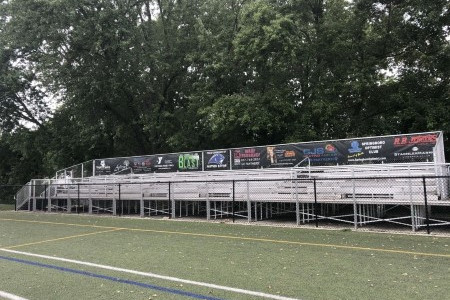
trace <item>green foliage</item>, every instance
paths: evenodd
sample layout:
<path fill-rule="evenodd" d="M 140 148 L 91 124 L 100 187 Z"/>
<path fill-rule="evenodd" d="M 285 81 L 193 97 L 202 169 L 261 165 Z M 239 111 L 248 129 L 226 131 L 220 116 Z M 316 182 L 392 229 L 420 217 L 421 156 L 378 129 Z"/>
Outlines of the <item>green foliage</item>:
<path fill-rule="evenodd" d="M 449 4 L 444 0 L 429 1 L 419 0 L 395 1 L 296 0 L 286 1 L 264 0 L 208 0 L 204 1 L 148 0 L 127 1 L 109 0 L 80 1 L 76 0 L 11 0 L 0 3 L 0 126 L 3 133 L 1 143 L 6 148 L 3 176 L 13 176 L 15 182 L 23 182 L 36 174 L 51 174 L 57 169 L 97 157 L 146 154 L 223 147 L 434 130 L 450 131 L 449 115 L 450 99 L 449 77 L 450 47 L 448 41 Z M 58 108 L 50 112 L 49 98 L 58 101 Z"/>

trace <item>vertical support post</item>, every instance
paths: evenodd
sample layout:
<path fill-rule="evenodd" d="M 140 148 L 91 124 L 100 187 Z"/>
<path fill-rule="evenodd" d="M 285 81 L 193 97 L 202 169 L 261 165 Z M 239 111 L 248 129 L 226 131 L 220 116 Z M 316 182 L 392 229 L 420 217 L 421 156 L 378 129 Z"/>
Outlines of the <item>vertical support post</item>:
<path fill-rule="evenodd" d="M 80 199 L 80 185 L 81 184 L 77 183 L 77 203 L 76 212 L 79 213 Z"/>
<path fill-rule="evenodd" d="M 248 215 L 247 220 L 248 218 L 248 223 L 252 222 L 251 221 L 252 214 L 251 209 L 250 192 L 250 188 L 249 183 L 250 185 L 248 178 L 247 179 L 247 211 Z"/>
<path fill-rule="evenodd" d="M 235 180 L 233 180 L 232 183 L 232 198 L 233 196 L 232 201 L 232 220 L 234 224 L 235 220 Z"/>
<path fill-rule="evenodd" d="M 33 182 L 33 205 L 32 210 L 35 211 L 36 211 L 37 207 L 36 194 L 36 183 L 33 179 L 32 184 Z"/>
<path fill-rule="evenodd" d="M 414 215 L 414 209 L 412 192 L 411 172 L 409 164 L 408 166 L 408 171 L 409 181 L 408 179 L 409 187 L 409 197 L 410 201 L 411 219 L 412 231 L 415 232 L 416 228 L 416 221 Z"/>
<path fill-rule="evenodd" d="M 33 187 L 32 185 L 32 181 L 30 181 L 30 184 L 28 188 L 28 211 L 31 211 L 31 203 L 32 191 Z M 15 202 L 15 211 L 17 211 L 17 201 L 13 201 Z"/>
<path fill-rule="evenodd" d="M 91 186 L 90 183 L 88 187 L 89 197 L 89 204 L 88 213 L 91 214 L 92 214 L 93 206 L 92 196 L 91 191 Z"/>
<path fill-rule="evenodd" d="M 207 216 L 207 220 L 210 220 L 211 218 L 211 204 L 209 198 L 209 183 L 207 180 L 206 185 L 206 208 Z"/>
<path fill-rule="evenodd" d="M 427 234 L 430 234 L 429 219 L 428 207 L 427 198 L 426 181 L 426 179 L 424 175 L 423 180 L 424 196 L 425 208 L 426 222 Z"/>
<path fill-rule="evenodd" d="M 144 217 L 144 203 L 143 196 L 144 196 L 143 194 L 142 183 L 140 183 L 140 217 Z"/>
<path fill-rule="evenodd" d="M 172 195 L 171 186 L 171 182 L 169 182 L 169 198 L 171 209 L 171 218 L 175 219 L 176 217 L 176 203 L 174 197 Z"/>
<path fill-rule="evenodd" d="M 354 169 L 352 169 L 352 178 L 353 176 L 352 183 L 352 193 L 353 201 L 354 219 L 354 228 L 355 230 L 358 228 L 357 219 L 358 221 L 358 216 L 356 200 L 356 189 L 354 175 Z"/>
<path fill-rule="evenodd" d="M 50 212 L 51 212 L 51 203 L 52 205 L 51 200 L 52 202 L 51 197 L 51 183 L 50 181 L 48 188 L 48 204 L 47 211 Z"/>
<path fill-rule="evenodd" d="M 298 191 L 298 178 L 295 178 L 295 187 L 296 205 L 296 223 L 298 227 L 300 224 L 300 207 Z"/>
<path fill-rule="evenodd" d="M 318 216 L 317 212 L 318 208 L 317 197 L 316 178 L 313 179 L 314 191 L 314 199 L 315 207 L 314 205 L 315 219 L 315 224 L 317 228 L 318 226 Z"/>
<path fill-rule="evenodd" d="M 123 215 L 123 203 L 121 197 L 121 185 L 119 182 L 118 187 L 118 200 L 121 207 L 121 211 L 120 215 Z"/>
<path fill-rule="evenodd" d="M 112 204 L 113 216 L 116 216 L 117 214 L 117 201 L 115 195 L 115 183 L 113 186 L 113 195 Z M 106 194 L 106 190 L 105 188 L 105 192 Z"/>

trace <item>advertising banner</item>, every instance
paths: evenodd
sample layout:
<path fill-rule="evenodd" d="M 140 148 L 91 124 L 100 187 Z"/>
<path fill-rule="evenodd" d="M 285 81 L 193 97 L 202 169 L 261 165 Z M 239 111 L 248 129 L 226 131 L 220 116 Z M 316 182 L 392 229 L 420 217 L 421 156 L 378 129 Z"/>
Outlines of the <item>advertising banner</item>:
<path fill-rule="evenodd" d="M 266 147 L 252 147 L 250 148 L 239 148 L 231 150 L 232 156 L 232 169 L 258 169 L 256 168 L 266 167 L 266 158 L 267 152 Z"/>
<path fill-rule="evenodd" d="M 143 156 L 139 157 L 133 157 L 129 159 L 132 163 L 131 165 L 132 169 L 132 173 L 137 174 L 142 174 L 151 173 L 152 171 L 152 160 L 155 158 L 152 156 Z"/>
<path fill-rule="evenodd" d="M 202 161 L 202 153 L 200 152 L 188 152 L 190 153 L 185 153 L 177 154 L 178 158 L 177 163 L 177 170 L 180 171 L 201 171 L 203 166 Z"/>
<path fill-rule="evenodd" d="M 266 146 L 266 156 L 263 163 L 264 167 L 274 168 L 287 167 L 293 167 L 303 159 L 303 155 L 296 146 L 292 144 L 286 145 Z"/>
<path fill-rule="evenodd" d="M 112 158 L 95 160 L 95 175 L 128 174 L 142 174 L 156 172 L 168 172 L 201 171 L 204 163 L 204 170 L 210 171 L 214 170 L 247 169 L 292 167 L 297 166 L 303 167 L 309 164 L 313 166 L 389 163 L 433 162 L 433 150 L 439 138 L 439 131 L 430 133 L 424 133 L 390 136 L 360 138 L 319 142 L 237 148 L 229 150 L 215 150 L 145 156 L 122 158 Z"/>
<path fill-rule="evenodd" d="M 132 158 L 109 158 L 105 159 L 95 160 L 95 175 L 99 176 L 100 175 L 116 175 L 131 174 L 132 162 Z"/>
<path fill-rule="evenodd" d="M 164 154 L 160 155 L 156 155 L 152 157 L 151 164 L 151 168 L 152 172 L 176 172 L 178 169 L 178 155 L 176 154 Z"/>
<path fill-rule="evenodd" d="M 436 145 L 437 139 L 439 137 L 438 133 L 432 133 L 428 134 L 406 135 L 383 137 L 367 138 L 359 139 L 335 141 L 338 151 L 346 154 L 346 159 L 341 163 L 350 164 L 379 163 L 396 163 L 419 162 L 424 162 L 433 161 L 433 149 Z"/>
<path fill-rule="evenodd" d="M 393 139 L 392 146 L 393 148 L 391 162 L 416 162 L 433 161 L 433 149 L 436 145 L 439 135 L 438 133 L 431 133 L 427 134 L 420 134 L 404 136 L 400 135 L 392 138 Z"/>
<path fill-rule="evenodd" d="M 224 170 L 229 170 L 230 168 L 230 155 L 229 150 L 218 150 L 214 151 L 205 151 L 203 152 L 205 164 L 205 171 Z"/>
<path fill-rule="evenodd" d="M 298 149 L 302 156 L 302 160 L 309 158 L 309 163 L 313 166 L 322 166 L 331 165 L 344 164 L 346 160 L 345 153 L 338 143 L 332 142 L 318 142 L 316 143 L 311 143 L 307 144 L 303 143 L 296 144 L 296 148 Z M 308 165 L 308 161 L 305 160 L 305 162 L 299 166 L 304 166 Z"/>

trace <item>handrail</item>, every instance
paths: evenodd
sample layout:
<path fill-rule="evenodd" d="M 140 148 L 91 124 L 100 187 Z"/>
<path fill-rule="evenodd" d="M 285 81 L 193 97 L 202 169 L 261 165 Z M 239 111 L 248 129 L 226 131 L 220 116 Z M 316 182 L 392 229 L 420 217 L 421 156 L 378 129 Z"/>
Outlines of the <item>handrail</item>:
<path fill-rule="evenodd" d="M 305 157 L 305 158 L 295 165 L 293 168 L 296 168 L 306 160 L 308 161 L 308 177 L 311 178 L 311 161 L 309 157 Z"/>

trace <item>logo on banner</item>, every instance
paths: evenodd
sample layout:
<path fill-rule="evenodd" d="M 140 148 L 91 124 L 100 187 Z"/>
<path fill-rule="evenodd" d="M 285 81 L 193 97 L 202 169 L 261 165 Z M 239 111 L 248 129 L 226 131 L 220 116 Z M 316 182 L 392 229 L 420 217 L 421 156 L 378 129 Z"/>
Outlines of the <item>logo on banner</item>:
<path fill-rule="evenodd" d="M 178 161 L 178 166 L 180 170 L 197 170 L 199 167 L 199 155 L 197 154 L 183 154 L 179 156 Z"/>
<path fill-rule="evenodd" d="M 395 137 L 394 140 L 394 146 L 417 145 L 417 144 L 428 145 L 435 145 L 437 140 L 438 136 L 437 134 L 428 134 L 426 135 L 417 135 L 411 136 Z"/>
<path fill-rule="evenodd" d="M 337 151 L 336 147 L 331 144 L 327 144 L 325 147 L 325 151 L 331 153 L 336 153 Z"/>
<path fill-rule="evenodd" d="M 351 153 L 358 153 L 362 152 L 362 147 L 361 149 L 360 145 L 358 141 L 352 141 L 351 144 L 351 148 L 348 149 L 348 152 Z"/>
<path fill-rule="evenodd" d="M 162 163 L 163 157 L 159 156 L 158 159 L 158 160 L 157 164 L 160 165 Z"/>
<path fill-rule="evenodd" d="M 225 156 L 219 153 L 216 153 L 209 159 L 208 164 L 221 165 L 222 165 L 225 159 Z"/>
<path fill-rule="evenodd" d="M 115 167 L 114 172 L 116 173 L 126 170 L 128 170 L 130 165 L 130 161 L 126 159 L 126 160 L 123 161 L 122 164 L 119 164 Z"/>

